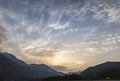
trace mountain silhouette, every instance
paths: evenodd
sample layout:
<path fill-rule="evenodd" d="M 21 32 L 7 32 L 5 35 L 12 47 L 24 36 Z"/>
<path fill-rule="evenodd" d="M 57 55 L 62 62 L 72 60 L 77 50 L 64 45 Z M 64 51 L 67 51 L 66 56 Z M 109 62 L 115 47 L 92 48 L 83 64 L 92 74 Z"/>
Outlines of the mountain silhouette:
<path fill-rule="evenodd" d="M 14 56 L 11 54 L 0 52 L 0 77 L 6 78 L 10 80 L 15 80 L 19 81 L 23 80 L 21 81 L 35 79 L 39 79 L 52 76 L 62 75 L 64 73 L 58 72 L 56 71 L 46 65 L 42 64 L 36 65 L 38 64 L 27 64 L 24 62 L 18 59 Z"/>
<path fill-rule="evenodd" d="M 113 80 L 120 79 L 120 62 L 105 62 L 107 63 L 100 64 L 93 67 L 90 67 L 83 71 L 80 75 L 88 79 L 112 79 Z"/>
<path fill-rule="evenodd" d="M 120 62 L 107 62 L 100 64 L 99 64 L 95 66 L 89 67 L 83 71 L 78 73 L 78 72 L 73 73 L 68 75 L 69 74 L 64 75 L 63 73 L 59 72 L 58 72 L 55 70 L 44 64 L 28 64 L 23 61 L 20 60 L 13 55 L 12 54 L 0 52 L 0 81 L 3 79 L 4 80 L 6 80 L 11 81 L 9 80 L 18 81 L 38 81 L 42 80 L 47 81 L 66 80 L 107 80 L 105 79 L 114 80 L 120 80 Z"/>
<path fill-rule="evenodd" d="M 78 74 L 76 72 L 71 74 L 67 74 L 64 76 L 58 76 L 45 78 L 44 77 L 43 81 L 54 81 L 59 80 L 57 81 L 62 80 L 120 80 L 120 62 L 105 62 L 107 63 L 103 63 L 92 67 L 90 67 L 83 71 Z"/>

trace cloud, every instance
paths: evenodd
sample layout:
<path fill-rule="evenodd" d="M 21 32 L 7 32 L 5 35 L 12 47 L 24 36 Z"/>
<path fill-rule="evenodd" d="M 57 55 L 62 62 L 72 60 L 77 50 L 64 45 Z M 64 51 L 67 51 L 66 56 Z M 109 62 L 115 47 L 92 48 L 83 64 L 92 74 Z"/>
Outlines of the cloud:
<path fill-rule="evenodd" d="M 64 24 L 57 23 L 53 24 L 50 24 L 50 27 L 56 29 L 54 30 L 60 29 L 64 29 L 68 27 L 70 27 L 70 23 L 68 22 Z"/>
<path fill-rule="evenodd" d="M 67 67 L 63 66 L 51 66 L 52 68 L 58 71 L 63 72 L 68 72 L 69 70 Z"/>
<path fill-rule="evenodd" d="M 111 34 L 107 34 L 105 39 L 104 39 L 102 43 L 103 47 L 101 49 L 106 51 L 109 52 L 109 51 L 119 49 L 120 45 L 119 47 L 120 41 L 119 42 L 120 38 L 120 33 L 119 32 L 117 33 Z"/>
<path fill-rule="evenodd" d="M 74 48 L 85 47 L 93 46 L 99 43 L 98 42 L 96 39 L 95 39 L 86 39 L 72 43 L 62 43 L 63 46 L 67 48 L 69 48 L 76 47 Z"/>
<path fill-rule="evenodd" d="M 80 70 L 82 70 L 84 66 L 82 65 L 86 65 L 86 62 L 85 61 L 81 61 L 77 59 L 74 59 L 74 61 L 66 63 L 65 63 L 62 65 L 56 65 L 58 66 L 52 65 L 51 67 L 56 70 L 62 72 L 66 73 L 68 72 L 72 72 L 75 71 L 73 72 Z M 73 58 L 73 57 L 72 56 L 72 58 Z M 80 59 L 80 58 L 79 57 L 79 59 Z"/>
<path fill-rule="evenodd" d="M 30 49 L 25 49 L 25 53 L 31 55 L 32 56 L 45 57 L 54 57 L 55 55 L 55 54 L 59 51 L 50 49 L 44 48 L 34 48 Z"/>
<path fill-rule="evenodd" d="M 5 30 L 1 25 L 0 27 L 0 41 L 2 41 L 2 39 L 6 36 L 4 34 Z"/>
<path fill-rule="evenodd" d="M 4 40 L 2 40 L 4 36 L 3 31 L 3 29 L 0 25 L 0 52 L 2 49 L 2 41 Z"/>
<path fill-rule="evenodd" d="M 88 39 L 83 42 L 80 43 L 86 45 L 90 45 L 97 44 L 98 43 L 96 39 Z"/>
<path fill-rule="evenodd" d="M 65 34 L 65 35 L 70 33 L 77 32 L 80 30 L 76 28 L 67 28 L 64 32 L 63 30 L 63 34 Z"/>
<path fill-rule="evenodd" d="M 105 22 L 110 23 L 115 23 L 113 22 L 118 23 L 119 23 L 120 17 L 119 13 L 120 15 L 120 8 L 119 4 L 120 6 L 119 0 L 117 3 L 116 0 L 114 1 L 110 1 L 106 2 L 108 1 L 105 2 L 101 0 L 102 1 L 95 1 L 98 3 L 96 5 L 98 6 L 93 5 L 92 7 L 92 11 L 93 11 L 95 15 L 93 15 L 94 20 L 95 19 L 102 20 Z"/>
<path fill-rule="evenodd" d="M 52 68 L 58 71 L 66 73 L 71 72 L 73 72 L 73 69 L 75 73 L 75 71 L 79 72 L 77 71 L 81 69 L 77 67 L 72 67 L 68 65 L 69 66 L 63 66 L 65 65 L 61 66 L 51 66 Z M 79 64 L 76 65 L 75 63 L 75 66 L 79 66 Z"/>
<path fill-rule="evenodd" d="M 50 65 L 54 65 L 53 62 L 53 60 L 56 55 L 56 53 L 59 51 L 54 50 L 50 50 L 49 48 L 49 50 L 46 48 L 35 48 L 37 49 L 34 48 L 32 49 L 27 49 L 23 52 L 21 52 L 23 53 L 16 56 L 18 56 L 22 59 L 26 61 L 26 62 L 32 64 L 30 63 L 35 63 L 39 64 L 42 63 Z"/>
<path fill-rule="evenodd" d="M 5 35 L 7 36 L 7 40 L 6 41 L 8 45 L 11 45 L 11 49 L 13 45 L 14 46 L 13 49 L 16 48 L 20 50 L 24 50 L 23 49 L 32 45 L 36 47 L 44 46 L 49 43 L 47 42 L 50 41 L 51 37 L 50 35 L 51 31 L 51 29 L 50 31 L 47 27 L 41 28 L 42 24 L 43 25 L 42 21 L 43 23 L 43 19 L 40 20 L 40 22 L 41 22 L 39 26 L 38 25 L 37 22 L 31 23 L 31 20 L 27 20 L 26 15 L 27 14 L 23 14 L 23 17 L 22 15 L 21 17 L 22 13 L 19 14 L 18 12 L 12 11 L 8 9 L 1 8 L 1 12 L 4 12 L 0 14 L 3 16 L 3 20 L 0 20 L 2 23 L 2 24 L 8 32 L 10 34 Z M 33 43 L 35 42 L 40 44 L 40 45 Z M 12 22 L 7 21 L 9 20 Z M 18 16 L 15 15 L 20 15 Z M 8 13 L 5 13 L 6 12 Z"/>
<path fill-rule="evenodd" d="M 96 52 L 98 50 L 95 48 L 86 48 L 85 50 L 92 53 Z"/>
<path fill-rule="evenodd" d="M 0 25 L 0 51 L 6 51 L 7 48 L 5 43 L 6 41 L 5 42 L 6 38 L 6 31 L 3 27 L 3 26 Z"/>

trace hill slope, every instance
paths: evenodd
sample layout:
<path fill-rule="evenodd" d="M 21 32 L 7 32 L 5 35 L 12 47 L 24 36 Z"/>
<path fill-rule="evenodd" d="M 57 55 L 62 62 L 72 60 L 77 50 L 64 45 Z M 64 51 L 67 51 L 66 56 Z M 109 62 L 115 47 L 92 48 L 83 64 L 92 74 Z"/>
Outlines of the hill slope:
<path fill-rule="evenodd" d="M 39 79 L 51 76 L 61 75 L 62 73 L 56 71 L 46 65 L 42 64 L 36 65 L 38 64 L 31 64 L 29 65 L 22 61 L 18 59 L 14 56 L 10 54 L 6 53 L 4 53 L 0 52 L 0 77 L 4 77 L 11 80 L 26 80 L 35 79 Z"/>
<path fill-rule="evenodd" d="M 107 63 L 100 64 L 93 67 L 90 67 L 83 71 L 80 75 L 88 79 L 112 79 L 113 80 L 120 79 L 120 62 L 105 62 Z"/>

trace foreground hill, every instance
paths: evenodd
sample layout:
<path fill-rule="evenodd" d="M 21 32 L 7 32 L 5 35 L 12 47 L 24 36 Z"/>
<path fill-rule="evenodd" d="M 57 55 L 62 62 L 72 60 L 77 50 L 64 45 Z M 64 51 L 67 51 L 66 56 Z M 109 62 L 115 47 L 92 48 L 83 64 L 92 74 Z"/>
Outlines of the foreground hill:
<path fill-rule="evenodd" d="M 0 52 L 0 77 L 2 78 L 6 78 L 10 80 L 18 80 L 16 81 L 20 80 L 19 81 L 23 80 L 21 81 L 27 80 L 31 80 L 38 79 L 36 80 L 43 78 L 51 76 L 62 75 L 62 73 L 56 71 L 46 65 L 42 64 L 36 65 L 38 64 L 31 64 L 29 65 L 22 61 L 18 59 L 14 56 L 10 54 L 6 53 L 4 53 Z"/>

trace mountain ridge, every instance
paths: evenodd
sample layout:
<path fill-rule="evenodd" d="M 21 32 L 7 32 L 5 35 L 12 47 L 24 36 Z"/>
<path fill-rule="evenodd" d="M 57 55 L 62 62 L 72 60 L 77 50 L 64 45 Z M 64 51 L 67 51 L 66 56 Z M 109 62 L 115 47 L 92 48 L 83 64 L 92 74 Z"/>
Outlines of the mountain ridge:
<path fill-rule="evenodd" d="M 58 79 L 67 80 L 65 79 L 70 80 L 98 80 L 96 79 L 100 80 L 103 79 L 101 80 L 109 79 L 113 80 L 117 79 L 117 80 L 119 79 L 120 81 L 120 62 L 114 62 L 116 61 L 111 62 L 107 62 L 96 65 L 95 66 L 89 67 L 83 71 L 78 73 L 78 72 L 73 73 L 73 74 L 62 76 L 60 75 L 64 75 L 63 73 L 59 72 L 58 72 L 55 70 L 44 64 L 28 64 L 21 60 L 16 58 L 14 55 L 7 53 L 0 52 L 0 77 L 7 78 L 9 80 L 22 81 L 20 80 L 25 81 L 34 81 L 38 80 L 38 81 L 44 78 L 51 77 L 53 78 L 44 79 L 47 80 L 48 80 L 48 81 L 53 79 L 53 80 L 55 79 L 60 80 Z"/>
<path fill-rule="evenodd" d="M 45 81 L 54 81 L 65 80 L 69 80 L 67 81 L 72 80 L 89 80 L 87 81 L 92 80 L 120 80 L 120 62 L 114 62 L 116 61 L 112 62 L 107 62 L 103 63 L 90 67 L 89 67 L 83 71 L 78 74 L 75 72 L 76 73 L 67 74 L 64 76 L 49 77 L 42 80 Z"/>
<path fill-rule="evenodd" d="M 106 79 L 108 77 L 112 77 L 113 79 L 113 77 L 118 75 L 120 78 L 120 62 L 116 62 L 114 61 L 112 62 L 107 62 L 100 64 L 90 67 L 89 67 L 83 71 L 82 71 L 80 75 L 84 77 L 91 78 L 92 79 L 105 78 L 106 75 Z M 113 75 L 112 75 L 114 71 L 115 72 L 117 72 Z M 103 77 L 103 75 L 104 75 L 104 76 Z"/>
<path fill-rule="evenodd" d="M 40 65 L 36 64 L 28 64 L 21 60 L 16 58 L 14 55 L 8 53 L 0 52 L 0 75 L 5 77 L 11 80 L 13 79 L 14 80 L 18 80 L 16 81 L 23 79 L 27 80 L 30 79 L 39 79 L 47 77 L 52 76 L 62 75 L 62 73 L 56 71 L 44 64 L 38 64 Z"/>

